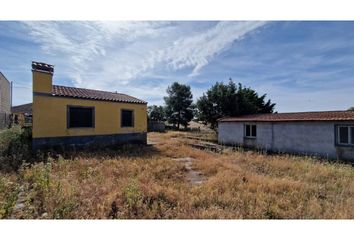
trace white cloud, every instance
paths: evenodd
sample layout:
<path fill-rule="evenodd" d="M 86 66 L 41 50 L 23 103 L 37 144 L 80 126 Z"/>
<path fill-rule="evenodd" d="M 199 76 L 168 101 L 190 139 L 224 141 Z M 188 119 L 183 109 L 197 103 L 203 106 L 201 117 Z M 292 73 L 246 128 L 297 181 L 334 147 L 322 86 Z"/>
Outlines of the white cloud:
<path fill-rule="evenodd" d="M 138 96 L 145 95 L 146 98 L 164 94 L 164 90 L 169 82 L 164 80 L 151 86 L 147 83 L 141 88 L 141 79 L 149 75 L 158 74 L 159 71 L 172 72 L 179 70 L 188 70 L 190 77 L 198 75 L 202 68 L 209 64 L 215 56 L 228 49 L 234 41 L 239 40 L 248 33 L 262 26 L 264 22 L 229 22 L 207 23 L 169 22 L 24 22 L 33 40 L 39 44 L 44 52 L 49 55 L 54 62 L 49 62 L 59 68 L 56 74 L 61 72 L 72 78 L 76 86 L 121 91 L 125 90 L 132 94 L 136 91 L 137 85 L 147 93 L 139 92 Z"/>
<path fill-rule="evenodd" d="M 194 68 L 190 76 L 198 75 L 200 70 L 209 63 L 210 59 L 230 47 L 233 42 L 241 38 L 249 32 L 263 25 L 263 22 L 220 22 L 214 27 L 201 34 L 185 38 L 180 39 L 174 42 L 174 47 L 167 49 L 167 58 L 170 64 L 176 69 L 190 66 Z"/>
<path fill-rule="evenodd" d="M 168 84 L 174 81 L 190 84 L 195 99 L 217 81 L 228 81 L 229 77 L 255 89 L 261 94 L 265 93 L 276 103 L 278 111 L 295 111 L 345 109 L 349 107 L 353 89 L 353 76 L 354 47 L 352 30 L 354 26 L 349 22 L 332 23 L 324 22 L 274 22 L 262 28 L 262 34 L 250 36 L 249 32 L 257 32 L 264 22 L 164 22 L 79 22 L 75 21 L 53 22 L 4 22 L 0 24 L 2 41 L 0 64 L 1 69 L 14 83 L 14 104 L 24 103 L 31 100 L 31 73 L 28 66 L 31 60 L 44 61 L 55 65 L 54 83 L 60 84 L 122 92 L 142 98 L 152 104 L 161 104 Z M 238 43 L 246 35 L 250 37 Z"/>

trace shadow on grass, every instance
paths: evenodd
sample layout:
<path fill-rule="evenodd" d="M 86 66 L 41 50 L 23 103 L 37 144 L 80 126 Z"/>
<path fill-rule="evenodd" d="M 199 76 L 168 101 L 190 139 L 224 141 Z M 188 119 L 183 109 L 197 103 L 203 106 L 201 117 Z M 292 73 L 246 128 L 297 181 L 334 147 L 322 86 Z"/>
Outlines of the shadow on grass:
<path fill-rule="evenodd" d="M 112 159 L 121 157 L 132 158 L 144 158 L 156 156 L 162 153 L 155 147 L 150 145 L 140 144 L 126 144 L 128 145 L 102 146 L 79 147 L 61 148 L 49 149 L 36 152 L 37 161 L 45 161 L 49 158 L 57 159 L 61 156 L 65 159 L 87 158 L 106 159 Z"/>
<path fill-rule="evenodd" d="M 112 159 L 120 157 L 135 158 L 146 158 L 161 154 L 159 150 L 152 146 L 135 142 L 131 144 L 124 145 L 113 145 L 93 144 L 77 146 L 78 145 L 64 146 L 44 149 L 37 151 L 32 151 L 32 138 L 31 134 L 32 132 L 30 128 L 21 128 L 19 125 L 0 132 L 0 172 L 17 172 L 24 164 L 31 165 L 40 162 L 46 162 L 50 159 L 58 159 L 61 157 L 65 159 L 70 159 L 74 160 L 78 157 L 85 158 L 108 159 Z"/>

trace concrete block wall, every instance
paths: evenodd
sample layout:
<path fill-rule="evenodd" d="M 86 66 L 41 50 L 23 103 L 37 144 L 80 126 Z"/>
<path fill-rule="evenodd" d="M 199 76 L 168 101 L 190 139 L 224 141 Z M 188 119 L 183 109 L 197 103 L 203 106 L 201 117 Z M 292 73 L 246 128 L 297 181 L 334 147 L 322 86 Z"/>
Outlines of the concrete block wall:
<path fill-rule="evenodd" d="M 6 79 L 4 75 L 0 72 L 0 112 L 3 113 L 7 113 L 7 114 L 11 113 L 11 83 Z"/>
<path fill-rule="evenodd" d="M 340 147 L 335 144 L 335 125 L 343 123 L 341 122 L 331 122 L 319 121 L 317 122 L 246 122 L 219 122 L 218 129 L 218 140 L 220 144 L 239 145 L 249 146 L 262 149 L 287 153 L 292 153 L 310 155 L 315 155 L 333 159 L 337 159 L 354 160 L 354 147 Z M 244 124 L 257 124 L 257 135 L 256 139 L 250 139 L 244 138 Z M 354 122 L 343 122 L 345 124 L 350 124 L 354 125 Z"/>
<path fill-rule="evenodd" d="M 243 123 L 239 122 L 219 122 L 218 127 L 218 141 L 220 144 L 237 145 L 241 145 L 243 144 L 244 132 L 244 127 Z"/>
<path fill-rule="evenodd" d="M 11 121 L 10 116 L 12 114 L 8 113 L 0 112 L 0 129 L 8 128 L 10 125 Z"/>
<path fill-rule="evenodd" d="M 325 157 L 332 158 L 336 158 L 335 131 L 334 122 L 279 122 L 273 124 L 274 130 L 274 143 L 273 148 L 275 151 L 288 152 L 301 153 L 299 154 L 319 155 Z"/>

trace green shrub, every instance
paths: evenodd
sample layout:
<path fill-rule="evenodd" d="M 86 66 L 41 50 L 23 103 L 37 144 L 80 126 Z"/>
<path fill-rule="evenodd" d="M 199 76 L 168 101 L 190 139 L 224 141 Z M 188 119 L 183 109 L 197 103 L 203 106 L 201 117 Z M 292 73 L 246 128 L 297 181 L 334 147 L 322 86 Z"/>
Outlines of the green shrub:
<path fill-rule="evenodd" d="M 138 210 L 141 204 L 142 198 L 142 194 L 139 188 L 137 183 L 135 181 L 132 181 L 124 188 L 123 193 L 123 200 L 129 212 L 132 216 L 137 216 L 138 214 Z"/>
<path fill-rule="evenodd" d="M 14 206 L 17 199 L 18 191 L 18 184 L 10 179 L 6 178 L 9 176 L 4 175 L 6 176 L 0 176 L 0 219 L 2 219 L 9 218 L 12 212 L 12 210 Z"/>
<path fill-rule="evenodd" d="M 19 126 L 14 126 L 14 127 L 7 129 L 0 132 L 0 169 L 9 171 L 10 170 L 18 170 L 22 163 L 30 161 L 31 157 L 31 143 L 32 133 L 31 128 L 22 128 Z"/>
<path fill-rule="evenodd" d="M 0 131 L 0 152 L 3 153 L 7 151 L 9 149 L 11 142 L 19 138 L 22 133 L 22 129 L 18 126 L 14 126 L 14 127 Z"/>

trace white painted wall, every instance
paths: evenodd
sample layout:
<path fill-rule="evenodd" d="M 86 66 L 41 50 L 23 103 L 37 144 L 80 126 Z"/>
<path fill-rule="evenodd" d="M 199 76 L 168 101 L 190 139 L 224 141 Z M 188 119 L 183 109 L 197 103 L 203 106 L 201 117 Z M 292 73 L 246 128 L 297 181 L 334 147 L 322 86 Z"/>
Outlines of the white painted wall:
<path fill-rule="evenodd" d="M 230 145 L 237 144 L 243 145 L 244 130 L 243 123 L 235 122 L 219 122 L 218 125 L 218 142 L 221 144 L 226 144 Z"/>
<path fill-rule="evenodd" d="M 336 158 L 335 135 L 335 123 L 331 122 L 290 122 L 286 123 L 274 123 L 274 150 L 284 152 L 294 152 L 303 154 L 320 155 L 331 158 Z"/>
<path fill-rule="evenodd" d="M 218 131 L 218 140 L 220 144 L 241 145 L 250 146 L 263 149 L 282 152 L 297 153 L 311 155 L 317 155 L 330 158 L 354 159 L 354 147 L 337 147 L 335 144 L 335 125 L 342 122 L 329 122 L 320 121 L 318 122 L 251 122 L 247 122 L 247 124 L 251 123 L 257 125 L 257 138 L 253 140 L 244 138 L 244 122 L 219 122 Z M 354 124 L 353 122 L 343 122 L 345 124 Z"/>

